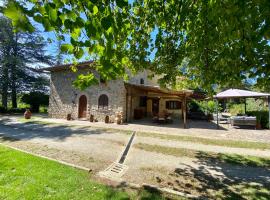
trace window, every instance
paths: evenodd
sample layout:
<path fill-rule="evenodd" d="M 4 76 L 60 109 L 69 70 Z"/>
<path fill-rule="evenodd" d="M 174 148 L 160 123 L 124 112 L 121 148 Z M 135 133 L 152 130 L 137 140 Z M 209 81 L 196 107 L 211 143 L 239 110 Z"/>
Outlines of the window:
<path fill-rule="evenodd" d="M 144 79 L 142 77 L 140 80 L 140 84 L 143 85 L 144 83 Z"/>
<path fill-rule="evenodd" d="M 145 96 L 140 96 L 140 100 L 139 103 L 140 107 L 146 107 L 147 105 L 147 97 Z"/>
<path fill-rule="evenodd" d="M 179 101 L 166 101 L 166 109 L 181 109 L 181 102 Z"/>
<path fill-rule="evenodd" d="M 103 94 L 99 97 L 98 102 L 98 109 L 108 109 L 108 96 L 104 94 Z"/>

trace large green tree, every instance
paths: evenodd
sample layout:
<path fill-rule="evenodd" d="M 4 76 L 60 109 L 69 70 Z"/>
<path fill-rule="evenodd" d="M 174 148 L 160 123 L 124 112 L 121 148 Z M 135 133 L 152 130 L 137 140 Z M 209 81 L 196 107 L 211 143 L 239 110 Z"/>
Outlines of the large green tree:
<path fill-rule="evenodd" d="M 270 0 L 264 0 L 181 0 L 134 0 L 131 5 L 125 0 L 91 0 L 87 1 L 73 0 L 64 0 L 38 1 L 34 0 L 24 1 L 10 1 L 3 10 L 4 14 L 12 19 L 14 25 L 22 30 L 33 31 L 32 21 L 39 23 L 48 31 L 54 31 L 64 39 L 64 35 L 70 35 L 70 41 L 62 46 L 62 50 L 74 55 L 78 59 L 82 58 L 85 53 L 97 60 L 96 68 L 104 78 L 115 78 L 125 75 L 125 67 L 135 70 L 149 68 L 155 72 L 164 76 L 160 83 L 175 85 L 177 76 L 185 76 L 185 81 L 192 84 L 210 90 L 215 86 L 224 84 L 233 86 L 238 85 L 247 79 L 256 79 L 259 86 L 269 84 L 270 78 L 270 48 L 269 44 L 270 32 Z M 92 74 L 81 75 L 75 85 L 84 88 L 96 82 Z"/>
<path fill-rule="evenodd" d="M 42 37 L 36 32 L 28 33 L 19 31 L 15 32 L 10 20 L 4 17 L 0 17 L 0 50 L 1 54 L 0 60 L 1 78 L 0 82 L 1 86 L 2 102 L 3 107 L 7 107 L 8 98 L 8 94 L 11 94 L 12 105 L 13 109 L 17 107 L 17 93 L 27 91 L 37 88 L 36 83 L 40 83 L 47 84 L 46 78 L 37 70 L 37 64 L 46 63 L 52 63 L 53 59 L 49 56 L 45 54 L 45 49 L 46 44 Z"/>

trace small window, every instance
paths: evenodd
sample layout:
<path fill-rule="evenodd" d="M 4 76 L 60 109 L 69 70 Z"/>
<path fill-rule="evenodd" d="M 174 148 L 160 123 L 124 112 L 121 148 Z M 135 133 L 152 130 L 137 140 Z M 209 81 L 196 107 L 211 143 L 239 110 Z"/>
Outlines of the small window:
<path fill-rule="evenodd" d="M 145 96 L 140 96 L 140 100 L 139 103 L 140 107 L 146 107 L 147 105 L 147 97 Z"/>
<path fill-rule="evenodd" d="M 166 101 L 166 109 L 172 109 L 170 110 L 175 109 L 181 109 L 181 102 L 179 101 Z"/>
<path fill-rule="evenodd" d="M 98 109 L 108 109 L 108 96 L 104 94 L 103 94 L 99 97 L 98 102 Z"/>
<path fill-rule="evenodd" d="M 144 79 L 142 77 L 140 80 L 140 84 L 143 85 L 144 85 Z"/>

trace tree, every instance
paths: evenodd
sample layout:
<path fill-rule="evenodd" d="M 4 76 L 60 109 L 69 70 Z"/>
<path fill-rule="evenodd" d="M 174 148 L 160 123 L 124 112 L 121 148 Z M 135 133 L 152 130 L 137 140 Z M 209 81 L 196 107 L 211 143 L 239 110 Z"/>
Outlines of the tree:
<path fill-rule="evenodd" d="M 49 95 L 42 92 L 31 92 L 27 94 L 22 95 L 21 101 L 27 104 L 30 104 L 32 112 L 39 112 L 39 109 L 41 105 L 46 106 L 48 106 L 49 102 Z"/>
<path fill-rule="evenodd" d="M 38 70 L 36 65 L 43 63 L 52 63 L 53 61 L 52 57 L 47 55 L 46 54 L 44 49 L 46 45 L 44 39 L 40 36 L 38 32 L 29 33 L 25 32 L 14 32 L 14 28 L 11 23 L 8 19 L 4 17 L 0 17 L 0 42 L 1 62 L 1 66 L 3 79 L 1 79 L 2 91 L 2 103 L 4 107 L 7 107 L 7 103 L 8 91 L 12 92 L 11 93 L 12 105 L 13 109 L 17 107 L 17 93 L 23 91 L 31 91 L 37 81 L 45 78 Z"/>
<path fill-rule="evenodd" d="M 175 85 L 177 76 L 185 76 L 186 80 L 211 91 L 215 86 L 229 83 L 233 85 L 238 84 L 246 79 L 255 79 L 257 85 L 267 85 L 270 80 L 270 48 L 269 44 L 270 34 L 270 0 L 255 1 L 251 0 L 228 0 L 220 1 L 216 0 L 194 1 L 180 0 L 176 1 L 154 0 L 136 0 L 131 4 L 124 0 L 84 1 L 75 0 L 71 1 L 28 1 L 27 5 L 19 1 L 11 1 L 3 10 L 4 14 L 12 19 L 14 25 L 23 30 L 33 31 L 32 20 L 41 24 L 48 31 L 55 31 L 58 35 L 65 34 L 70 35 L 70 43 L 62 44 L 62 50 L 73 55 L 79 60 L 85 53 L 98 60 L 96 68 L 104 78 L 114 78 L 125 75 L 125 66 L 135 71 L 142 69 L 149 68 L 155 72 L 164 75 L 161 81 L 164 85 L 168 83 Z M 78 86 L 85 87 L 96 82 L 93 75 L 79 75 Z M 150 55 L 154 56 L 149 66 Z"/>

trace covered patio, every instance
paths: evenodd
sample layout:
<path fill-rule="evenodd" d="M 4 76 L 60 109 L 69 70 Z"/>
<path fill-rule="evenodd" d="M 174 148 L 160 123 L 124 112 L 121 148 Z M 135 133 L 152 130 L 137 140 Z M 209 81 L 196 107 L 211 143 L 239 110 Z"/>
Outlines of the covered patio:
<path fill-rule="evenodd" d="M 216 116 L 217 124 L 217 129 L 219 126 L 219 120 L 220 122 L 219 115 L 219 111 L 218 107 L 219 103 L 219 100 L 226 99 L 244 99 L 245 101 L 245 115 L 247 111 L 246 100 L 248 98 L 256 98 L 254 99 L 261 98 L 267 98 L 268 104 L 268 110 L 269 120 L 268 118 L 269 126 L 269 130 L 270 128 L 270 94 L 266 93 L 257 92 L 245 90 L 235 89 L 229 89 L 222 92 L 221 92 L 214 96 L 214 99 L 216 99 L 217 105 L 217 118 Z M 245 120 L 244 118 L 243 120 Z M 255 119 L 256 121 L 256 118 Z"/>
<path fill-rule="evenodd" d="M 142 85 L 138 85 L 127 83 L 125 83 L 126 91 L 127 91 L 126 98 L 126 116 L 127 122 L 134 122 L 134 120 L 140 120 L 140 122 L 147 122 L 149 125 L 149 121 L 154 118 L 160 119 L 160 123 L 165 124 L 166 120 L 166 115 L 170 117 L 172 123 L 173 120 L 174 126 L 187 128 L 187 103 L 188 99 L 192 98 L 195 93 L 191 90 L 183 90 L 179 91 L 167 89 L 164 89 L 159 87 Z"/>

